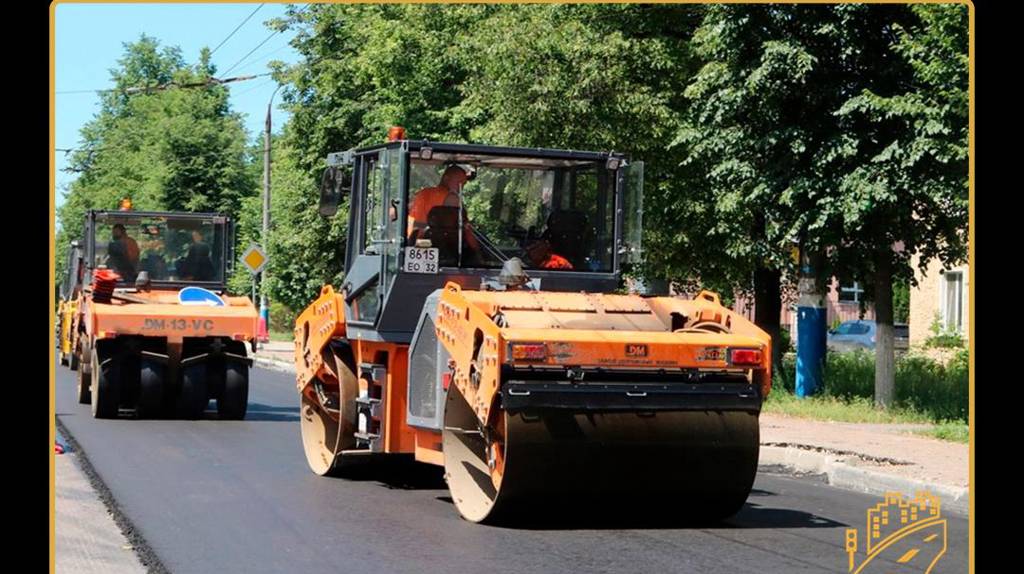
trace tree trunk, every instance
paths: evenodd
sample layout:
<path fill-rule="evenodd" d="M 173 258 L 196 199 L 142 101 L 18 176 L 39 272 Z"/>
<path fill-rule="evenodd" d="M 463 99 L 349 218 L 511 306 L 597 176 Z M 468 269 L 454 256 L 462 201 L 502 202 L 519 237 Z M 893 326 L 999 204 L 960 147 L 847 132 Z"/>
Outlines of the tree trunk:
<path fill-rule="evenodd" d="M 893 405 L 895 385 L 895 374 L 893 288 L 892 284 L 893 276 L 890 250 L 875 251 L 874 262 L 875 271 L 874 278 L 874 298 L 876 329 L 875 352 L 875 405 L 882 408 L 889 408 Z"/>
<path fill-rule="evenodd" d="M 772 370 L 781 376 L 785 376 L 782 370 L 782 346 L 780 325 L 782 304 L 781 300 L 781 274 L 779 270 L 760 267 L 755 270 L 754 277 L 754 321 L 756 325 L 765 331 L 771 336 L 772 354 Z"/>

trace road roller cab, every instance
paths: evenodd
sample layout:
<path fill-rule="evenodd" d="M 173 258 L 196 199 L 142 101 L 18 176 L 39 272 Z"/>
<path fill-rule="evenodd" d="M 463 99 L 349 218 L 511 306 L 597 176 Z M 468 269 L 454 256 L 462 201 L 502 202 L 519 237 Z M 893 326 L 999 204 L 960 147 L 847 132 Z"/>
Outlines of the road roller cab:
<path fill-rule="evenodd" d="M 258 318 L 254 304 L 246 297 L 228 296 L 225 282 L 233 260 L 233 236 L 230 218 L 217 213 L 151 212 L 136 211 L 123 207 L 117 211 L 88 211 L 86 218 L 76 301 L 77 313 L 72 359 L 79 369 L 78 394 L 80 403 L 91 403 L 96 418 L 115 418 L 122 409 L 133 410 L 138 417 L 199 418 L 213 398 L 221 419 L 244 419 L 248 400 L 248 372 L 251 362 L 245 347 L 255 341 Z"/>
<path fill-rule="evenodd" d="M 321 187 L 320 214 L 333 217 L 344 199 L 348 220 L 344 282 L 336 289 L 328 284 L 295 322 L 296 364 L 303 439 L 309 465 L 319 475 L 340 471 L 355 461 L 391 454 L 411 454 L 419 461 L 443 466 L 455 506 L 471 521 L 497 520 L 536 505 L 621 496 L 654 507 L 684 500 L 692 513 L 703 505 L 705 515 L 724 516 L 737 511 L 750 491 L 757 465 L 759 410 L 770 384 L 770 337 L 743 317 L 722 306 L 716 294 L 703 292 L 693 299 L 619 294 L 624 266 L 640 256 L 643 164 L 618 153 L 482 146 L 398 139 L 379 146 L 330 154 Z"/>

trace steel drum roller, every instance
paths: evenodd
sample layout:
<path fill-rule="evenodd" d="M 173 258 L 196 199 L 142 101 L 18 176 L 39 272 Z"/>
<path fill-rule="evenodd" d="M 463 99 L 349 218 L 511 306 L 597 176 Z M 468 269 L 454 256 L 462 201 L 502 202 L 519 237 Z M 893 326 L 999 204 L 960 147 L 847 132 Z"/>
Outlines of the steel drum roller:
<path fill-rule="evenodd" d="M 468 521 L 487 522 L 537 514 L 550 515 L 552 507 L 566 507 L 566 511 L 625 512 L 637 515 L 670 515 L 682 519 L 715 519 L 730 516 L 741 508 L 752 487 L 757 468 L 759 445 L 757 412 L 709 410 L 642 412 L 579 412 L 552 410 L 498 414 L 504 430 L 488 434 L 504 437 L 504 444 L 480 431 L 475 416 L 456 387 L 452 386 L 447 397 L 443 441 L 446 475 L 456 507 Z M 487 457 L 491 442 L 504 453 L 504 472 L 499 482 L 492 479 Z"/>

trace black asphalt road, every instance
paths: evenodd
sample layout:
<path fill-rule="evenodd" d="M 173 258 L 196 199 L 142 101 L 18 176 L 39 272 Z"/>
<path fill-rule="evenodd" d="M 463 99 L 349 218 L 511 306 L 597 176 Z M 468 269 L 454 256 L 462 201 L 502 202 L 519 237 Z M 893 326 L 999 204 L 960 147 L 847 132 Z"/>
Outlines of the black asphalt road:
<path fill-rule="evenodd" d="M 857 527 L 863 550 L 865 510 L 880 498 L 832 488 L 816 479 L 761 473 L 745 508 L 733 518 L 716 526 L 654 525 L 627 519 L 528 525 L 517 529 L 474 525 L 459 518 L 440 475 L 431 466 L 399 467 L 366 473 L 355 479 L 320 478 L 308 471 L 301 446 L 296 395 L 292 375 L 257 369 L 252 371 L 249 412 L 246 421 L 217 421 L 212 411 L 201 421 L 94 420 L 87 405 L 76 404 L 74 373 L 58 365 L 56 383 L 57 416 L 83 450 L 125 514 L 167 568 L 175 573 L 390 572 L 525 572 L 703 572 L 742 573 L 847 572 L 848 557 L 844 549 L 845 528 Z M 967 520 L 949 514 L 947 551 L 933 572 L 967 572 Z M 886 572 L 925 571 L 922 559 L 897 564 L 898 554 L 881 564 Z"/>

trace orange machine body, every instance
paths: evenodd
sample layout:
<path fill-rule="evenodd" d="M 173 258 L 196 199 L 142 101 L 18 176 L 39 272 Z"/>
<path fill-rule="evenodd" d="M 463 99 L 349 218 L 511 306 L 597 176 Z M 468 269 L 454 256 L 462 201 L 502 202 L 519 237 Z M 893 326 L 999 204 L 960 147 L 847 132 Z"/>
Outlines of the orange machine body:
<path fill-rule="evenodd" d="M 496 409 L 503 367 L 533 370 L 587 369 L 649 371 L 653 374 L 676 371 L 729 372 L 742 375 L 766 397 L 771 385 L 771 338 L 743 316 L 721 305 L 717 295 L 704 291 L 694 299 L 591 293 L 464 290 L 451 281 L 443 290 L 437 309 L 436 334 L 451 356 L 449 378 L 471 405 L 482 425 L 489 425 Z M 363 375 L 358 379 L 361 392 L 380 383 L 382 443 L 383 453 L 411 453 L 421 462 L 444 465 L 440 432 L 411 426 L 406 419 L 409 345 L 350 339 L 356 364 L 386 364 L 386 381 L 375 381 Z M 334 375 L 324 350 L 334 340 L 346 338 L 343 297 L 328 285 L 295 323 L 297 391 L 314 399 L 314 381 L 331 381 Z M 728 329 L 728 333 L 686 332 L 687 326 L 700 322 L 718 324 Z M 543 346 L 543 356 L 515 357 L 516 345 L 529 346 L 531 351 Z M 736 350 L 750 351 L 742 365 L 730 360 Z"/>
<path fill-rule="evenodd" d="M 78 399 L 81 404 L 90 404 L 95 418 L 117 418 L 122 410 L 133 410 L 136 418 L 174 417 L 192 419 L 203 417 L 211 400 L 216 400 L 219 418 L 236 420 L 245 418 L 248 402 L 248 373 L 253 361 L 245 347 L 255 345 L 259 318 L 250 298 L 227 295 L 224 279 L 229 274 L 234 240 L 230 218 L 218 213 L 164 212 L 138 212 L 124 209 L 114 212 L 90 210 L 86 215 L 84 242 L 72 242 L 61 292 L 61 363 L 78 372 Z M 99 238 L 111 228 L 131 238 L 134 233 L 149 252 L 142 263 L 108 251 L 115 242 Z M 188 254 L 176 261 L 187 268 L 191 257 L 210 266 L 201 280 L 188 273 L 169 272 L 168 256 L 175 257 L 186 248 L 180 239 L 188 232 L 202 236 L 205 229 L 206 241 L 189 245 Z M 183 304 L 179 298 L 186 289 L 206 289 L 212 304 Z"/>
<path fill-rule="evenodd" d="M 136 336 L 165 338 L 169 344 L 180 343 L 186 338 L 197 337 L 224 337 L 247 342 L 252 341 L 256 336 L 258 324 L 258 312 L 248 297 L 223 296 L 226 306 L 199 306 L 183 305 L 178 302 L 176 291 L 153 291 L 146 293 L 132 293 L 133 301 L 113 300 L 109 303 L 96 303 L 88 295 L 83 305 L 85 330 L 88 335 L 101 339 L 123 336 Z"/>

